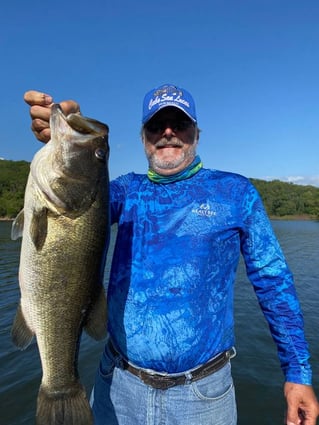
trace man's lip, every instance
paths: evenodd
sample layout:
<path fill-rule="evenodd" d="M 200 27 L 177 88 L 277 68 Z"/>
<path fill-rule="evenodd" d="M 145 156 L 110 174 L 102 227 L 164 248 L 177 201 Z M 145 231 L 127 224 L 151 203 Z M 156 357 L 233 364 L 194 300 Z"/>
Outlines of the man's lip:
<path fill-rule="evenodd" d="M 177 144 L 168 144 L 166 145 L 161 145 L 157 146 L 157 149 L 174 148 L 179 148 L 183 147 Z"/>

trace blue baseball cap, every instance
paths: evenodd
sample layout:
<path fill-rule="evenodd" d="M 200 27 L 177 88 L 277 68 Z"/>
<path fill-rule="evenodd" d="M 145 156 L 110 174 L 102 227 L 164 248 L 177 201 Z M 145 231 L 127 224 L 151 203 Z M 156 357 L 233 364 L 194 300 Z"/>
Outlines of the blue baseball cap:
<path fill-rule="evenodd" d="M 196 123 L 197 122 L 195 106 L 195 103 L 190 93 L 184 89 L 170 84 L 165 84 L 153 89 L 146 94 L 144 98 L 143 107 L 143 114 L 142 121 L 143 125 L 148 121 L 161 109 L 166 107 L 171 106 L 178 108 L 191 118 L 192 121 Z"/>

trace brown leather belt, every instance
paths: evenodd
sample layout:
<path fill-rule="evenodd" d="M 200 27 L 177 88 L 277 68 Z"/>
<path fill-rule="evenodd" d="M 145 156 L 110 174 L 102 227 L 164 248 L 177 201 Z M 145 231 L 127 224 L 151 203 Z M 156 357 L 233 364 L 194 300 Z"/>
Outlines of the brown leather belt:
<path fill-rule="evenodd" d="M 148 371 L 145 369 L 140 369 L 133 366 L 128 362 L 119 354 L 110 341 L 108 345 L 111 353 L 115 356 L 120 356 L 121 358 L 121 367 L 141 379 L 145 384 L 157 389 L 165 390 L 174 386 L 188 384 L 203 378 L 221 369 L 231 358 L 235 356 L 235 349 L 233 348 L 222 353 L 200 366 L 187 372 L 179 374 L 164 374 Z"/>

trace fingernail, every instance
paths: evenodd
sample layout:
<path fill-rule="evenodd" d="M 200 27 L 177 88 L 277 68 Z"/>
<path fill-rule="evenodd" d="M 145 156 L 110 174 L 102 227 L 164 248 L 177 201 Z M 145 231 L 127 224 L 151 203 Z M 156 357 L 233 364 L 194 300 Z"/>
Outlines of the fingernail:
<path fill-rule="evenodd" d="M 43 94 L 44 103 L 47 105 L 51 104 L 53 102 L 53 98 L 49 95 L 45 94 Z"/>

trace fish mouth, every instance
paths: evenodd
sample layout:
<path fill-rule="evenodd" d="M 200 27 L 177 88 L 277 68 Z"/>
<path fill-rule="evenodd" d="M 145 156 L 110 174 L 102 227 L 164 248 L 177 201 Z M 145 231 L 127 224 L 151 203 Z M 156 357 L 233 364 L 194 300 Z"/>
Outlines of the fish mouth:
<path fill-rule="evenodd" d="M 61 107 L 59 103 L 52 105 L 51 114 L 51 119 L 53 124 L 59 121 L 63 121 L 75 131 L 81 134 L 86 134 L 94 136 L 104 136 L 108 135 L 109 131 L 109 127 L 105 124 L 99 121 L 83 116 L 79 113 L 72 113 L 66 116 L 63 112 Z"/>

